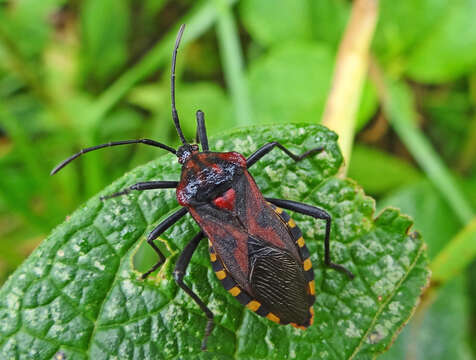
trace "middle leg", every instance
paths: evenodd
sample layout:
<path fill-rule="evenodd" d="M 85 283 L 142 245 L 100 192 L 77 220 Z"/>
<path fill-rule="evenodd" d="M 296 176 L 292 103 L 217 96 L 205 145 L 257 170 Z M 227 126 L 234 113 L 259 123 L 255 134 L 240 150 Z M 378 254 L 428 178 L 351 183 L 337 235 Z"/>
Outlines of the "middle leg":
<path fill-rule="evenodd" d="M 299 155 L 294 154 L 285 147 L 278 142 L 271 142 L 264 145 L 247 158 L 247 168 L 249 168 L 253 165 L 273 149 L 277 147 L 283 151 L 284 153 L 290 157 L 296 162 L 300 161 L 305 158 L 309 156 L 320 152 L 325 149 L 322 147 L 317 147 L 303 153 Z"/>

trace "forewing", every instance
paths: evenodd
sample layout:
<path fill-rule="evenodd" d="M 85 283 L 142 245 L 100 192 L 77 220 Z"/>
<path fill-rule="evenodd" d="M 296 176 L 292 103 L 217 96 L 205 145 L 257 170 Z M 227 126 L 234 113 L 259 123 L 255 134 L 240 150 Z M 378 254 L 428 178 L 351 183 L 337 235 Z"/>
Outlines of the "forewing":
<path fill-rule="evenodd" d="M 250 282 L 253 293 L 256 299 L 265 305 L 272 313 L 278 316 L 282 324 L 293 323 L 304 326 L 309 326 L 312 315 L 310 311 L 314 299 L 310 296 L 308 288 L 308 282 L 306 278 L 301 264 L 290 254 L 285 250 L 273 247 L 252 239 L 254 243 L 249 247 L 253 247 L 253 252 L 250 252 L 251 266 Z"/>

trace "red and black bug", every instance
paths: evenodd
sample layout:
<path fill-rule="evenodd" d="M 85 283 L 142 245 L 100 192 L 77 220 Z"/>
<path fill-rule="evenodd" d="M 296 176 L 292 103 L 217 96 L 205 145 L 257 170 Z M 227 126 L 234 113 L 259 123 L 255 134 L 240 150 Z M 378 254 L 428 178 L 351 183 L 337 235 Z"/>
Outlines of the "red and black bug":
<path fill-rule="evenodd" d="M 283 208 L 326 221 L 324 244 L 324 262 L 326 266 L 343 272 L 352 279 L 354 274 L 342 266 L 331 262 L 329 242 L 331 227 L 331 217 L 325 210 L 309 205 L 293 201 L 263 197 L 248 169 L 273 149 L 277 147 L 296 162 L 323 151 L 323 147 L 317 147 L 299 155 L 295 155 L 278 142 L 267 143 L 247 158 L 236 152 L 218 153 L 209 150 L 203 111 L 197 111 L 197 144 L 189 144 L 183 135 L 175 105 L 175 68 L 177 51 L 184 28 L 183 24 L 179 31 L 172 56 L 171 89 L 172 117 L 182 144 L 177 150 L 156 141 L 145 139 L 113 142 L 84 149 L 59 164 L 50 174 L 54 174 L 82 154 L 106 147 L 138 143 L 159 147 L 176 155 L 182 168 L 180 181 L 158 181 L 140 182 L 114 194 L 108 195 L 105 199 L 127 194 L 133 190 L 176 188 L 177 201 L 183 207 L 160 223 L 148 236 L 147 241 L 160 258 L 151 269 L 142 275 L 143 280 L 164 263 L 165 257 L 153 241 L 185 215 L 190 214 L 201 229 L 182 251 L 175 266 L 174 277 L 177 283 L 197 304 L 208 317 L 202 348 L 206 349 L 206 341 L 213 328 L 213 313 L 206 305 L 183 281 L 188 264 L 200 241 L 205 238 L 209 238 L 209 250 L 213 269 L 226 290 L 250 310 L 279 324 L 288 324 L 304 329 L 312 324 L 315 295 L 314 274 L 309 254 L 300 229 Z"/>

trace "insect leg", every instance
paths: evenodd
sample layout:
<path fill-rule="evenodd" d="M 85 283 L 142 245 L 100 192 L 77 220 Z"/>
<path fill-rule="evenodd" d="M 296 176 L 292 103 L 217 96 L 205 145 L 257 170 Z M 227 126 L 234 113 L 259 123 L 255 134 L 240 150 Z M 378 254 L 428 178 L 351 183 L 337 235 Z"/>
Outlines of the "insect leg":
<path fill-rule="evenodd" d="M 196 113 L 197 123 L 197 134 L 196 138 L 197 142 L 201 144 L 202 150 L 203 151 L 208 151 L 209 149 L 207 136 L 204 117 L 204 113 L 200 110 L 199 109 Z"/>
<path fill-rule="evenodd" d="M 202 344 L 202 350 L 206 350 L 207 339 L 213 330 L 214 324 L 213 320 L 214 316 L 212 312 L 198 296 L 195 292 L 186 285 L 183 280 L 186 270 L 190 262 L 191 258 L 199 243 L 205 236 L 203 232 L 199 232 L 187 245 L 182 252 L 176 264 L 174 272 L 174 276 L 175 280 L 180 287 L 193 299 L 200 308 L 206 315 L 208 319 Z"/>
<path fill-rule="evenodd" d="M 274 148 L 277 147 L 284 152 L 295 161 L 297 162 L 311 155 L 321 152 L 325 148 L 321 147 L 317 147 L 308 151 L 307 151 L 300 155 L 296 155 L 290 151 L 285 147 L 278 142 L 271 142 L 264 145 L 247 158 L 247 165 L 248 169 Z"/>
<path fill-rule="evenodd" d="M 324 246 L 325 250 L 325 254 L 324 258 L 325 262 L 325 265 L 334 269 L 342 272 L 346 274 L 349 278 L 354 279 L 354 274 L 343 266 L 332 262 L 330 256 L 330 243 L 331 217 L 329 213 L 324 210 L 310 205 L 289 200 L 266 198 L 266 200 L 275 205 L 282 208 L 300 213 L 302 214 L 311 216 L 317 219 L 322 219 L 326 221 L 326 228 Z"/>
<path fill-rule="evenodd" d="M 101 200 L 104 200 L 124 195 L 128 194 L 132 191 L 135 190 L 139 191 L 155 189 L 159 189 L 176 188 L 179 182 L 176 181 L 150 181 L 146 182 L 140 182 L 130 186 L 118 192 L 109 195 L 101 196 Z"/>
<path fill-rule="evenodd" d="M 149 270 L 141 276 L 141 280 L 147 278 L 150 274 L 161 266 L 165 262 L 165 257 L 160 250 L 153 241 L 158 237 L 170 227 L 183 217 L 188 211 L 185 207 L 176 212 L 171 215 L 163 221 L 155 228 L 152 231 L 148 236 L 147 240 L 148 244 L 152 247 L 159 257 L 159 259 L 155 265 Z"/>

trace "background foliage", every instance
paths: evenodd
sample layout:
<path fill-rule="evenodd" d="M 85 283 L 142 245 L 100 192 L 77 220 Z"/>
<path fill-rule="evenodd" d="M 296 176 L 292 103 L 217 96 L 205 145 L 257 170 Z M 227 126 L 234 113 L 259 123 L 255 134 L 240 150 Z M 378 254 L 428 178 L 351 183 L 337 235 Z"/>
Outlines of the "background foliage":
<path fill-rule="evenodd" d="M 278 5 L 266 0 L 165 1 L 161 0 L 70 0 L 2 0 L 0 6 L 0 275 L 2 282 L 45 236 L 76 207 L 126 171 L 157 156 L 153 149 L 134 147 L 101 152 L 85 157 L 58 176 L 50 178 L 48 172 L 57 162 L 82 147 L 111 140 L 146 137 L 173 144 L 178 143 L 170 119 L 169 96 L 170 50 L 179 24 L 185 21 L 188 25 L 178 62 L 177 101 L 186 135 L 191 138 L 194 133 L 194 111 L 199 108 L 205 111 L 211 134 L 239 125 L 297 121 L 314 123 L 319 122 L 330 87 L 336 51 L 349 15 L 351 2 L 343 0 L 284 0 Z M 473 23 L 476 13 L 476 0 L 382 0 L 372 51 L 390 85 L 385 103 L 371 79 L 366 84 L 359 113 L 356 140 L 348 173 L 382 204 L 397 206 L 414 217 L 416 225 L 426 239 L 436 275 L 448 249 L 475 243 L 475 226 L 470 223 L 476 203 L 476 33 Z M 437 276 L 430 299 L 384 358 L 472 358 L 476 350 L 468 339 L 475 338 L 476 286 L 476 266 L 470 265 L 475 252 L 462 246 L 463 265 L 470 264 L 456 276 Z"/>

